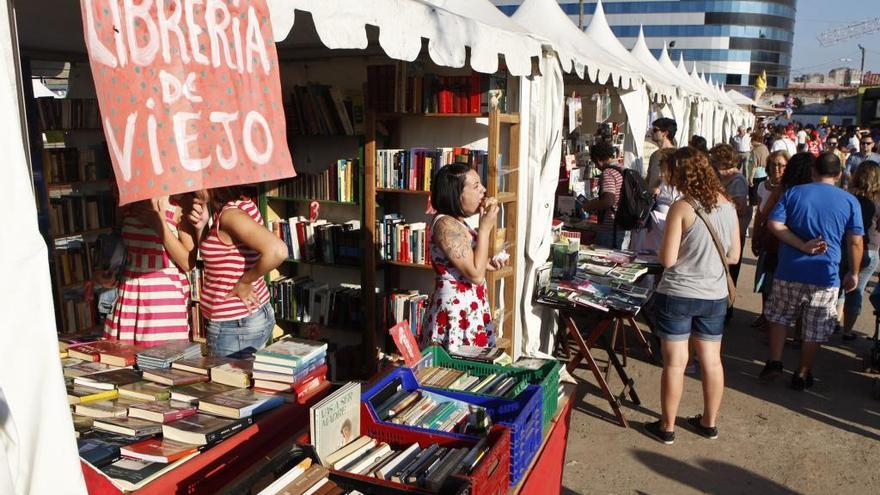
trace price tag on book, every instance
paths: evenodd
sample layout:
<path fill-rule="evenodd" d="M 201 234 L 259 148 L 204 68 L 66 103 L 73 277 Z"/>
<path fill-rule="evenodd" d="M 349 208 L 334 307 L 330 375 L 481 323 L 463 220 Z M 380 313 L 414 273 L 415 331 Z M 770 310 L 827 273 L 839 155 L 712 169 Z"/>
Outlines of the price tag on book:
<path fill-rule="evenodd" d="M 311 201 L 309 205 L 309 222 L 314 222 L 318 219 L 320 211 L 320 203 L 317 201 Z"/>
<path fill-rule="evenodd" d="M 392 337 L 397 348 L 403 357 L 407 367 L 411 368 L 421 360 L 421 352 L 416 342 L 408 321 L 404 320 L 390 328 L 389 332 Z"/>

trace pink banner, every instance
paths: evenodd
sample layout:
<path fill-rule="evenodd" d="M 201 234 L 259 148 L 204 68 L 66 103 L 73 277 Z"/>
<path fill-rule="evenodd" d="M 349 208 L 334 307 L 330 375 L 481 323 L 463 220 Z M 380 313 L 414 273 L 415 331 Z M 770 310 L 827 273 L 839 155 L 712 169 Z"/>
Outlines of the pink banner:
<path fill-rule="evenodd" d="M 295 175 L 287 145 L 277 57 L 266 0 L 81 0 L 84 33 L 101 112 L 102 122 L 120 194 L 120 204 L 160 196 L 208 188 L 274 180 Z"/>

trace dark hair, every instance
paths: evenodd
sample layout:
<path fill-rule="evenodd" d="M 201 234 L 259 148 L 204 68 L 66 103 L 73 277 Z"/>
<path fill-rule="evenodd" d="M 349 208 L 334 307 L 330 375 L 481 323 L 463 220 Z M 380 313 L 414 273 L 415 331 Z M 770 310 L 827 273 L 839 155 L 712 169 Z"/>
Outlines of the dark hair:
<path fill-rule="evenodd" d="M 610 144 L 603 141 L 590 146 L 590 159 L 595 163 L 604 162 L 615 157 L 616 155 L 616 149 Z"/>
<path fill-rule="evenodd" d="M 813 164 L 816 158 L 810 153 L 806 152 L 797 153 L 791 157 L 788 163 L 781 179 L 781 186 L 785 189 L 812 182 L 812 178 Z"/>
<path fill-rule="evenodd" d="M 210 189 L 210 206 L 214 211 L 219 212 L 223 206 L 230 202 L 242 199 L 252 199 L 257 197 L 257 190 L 255 186 L 249 185 L 240 185 L 236 186 L 223 186 Z"/>
<path fill-rule="evenodd" d="M 841 170 L 841 165 L 839 157 L 835 154 L 831 152 L 823 152 L 814 160 L 814 168 L 817 175 L 824 177 L 834 177 L 840 174 Z"/>
<path fill-rule="evenodd" d="M 652 124 L 652 126 L 657 128 L 658 130 L 663 131 L 668 133 L 668 139 L 675 145 L 675 136 L 677 133 L 677 124 L 675 120 L 670 118 L 663 117 L 655 120 Z"/>
<path fill-rule="evenodd" d="M 694 148 L 704 153 L 708 153 L 708 147 L 707 142 L 705 138 L 699 135 L 693 135 L 690 140 L 688 144 L 689 146 Z"/>
<path fill-rule="evenodd" d="M 461 197 L 465 184 L 465 178 L 468 172 L 472 170 L 468 165 L 460 163 L 454 163 L 441 167 L 432 182 L 431 191 L 431 204 L 438 213 L 456 217 L 464 216 L 464 212 L 461 204 Z"/>

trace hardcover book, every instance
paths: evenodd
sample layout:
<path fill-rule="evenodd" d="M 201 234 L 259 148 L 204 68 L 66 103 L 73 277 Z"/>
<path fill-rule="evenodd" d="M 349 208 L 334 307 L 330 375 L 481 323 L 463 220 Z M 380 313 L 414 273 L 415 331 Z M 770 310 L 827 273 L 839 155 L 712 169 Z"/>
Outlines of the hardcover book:
<path fill-rule="evenodd" d="M 326 343 L 294 338 L 290 338 L 278 341 L 257 352 L 255 357 L 256 361 L 274 364 L 291 365 L 298 367 L 315 359 L 322 354 L 326 353 L 327 347 Z"/>
<path fill-rule="evenodd" d="M 162 400 L 169 400 L 171 392 L 169 386 L 147 381 L 140 381 L 133 383 L 119 386 L 118 390 L 120 396 L 130 398 L 149 401 Z"/>
<path fill-rule="evenodd" d="M 124 458 L 102 468 L 101 471 L 118 487 L 125 491 L 133 491 L 140 488 L 198 454 L 197 452 L 189 455 L 169 464 L 158 462 L 149 462 L 138 459 L 130 458 Z"/>
<path fill-rule="evenodd" d="M 196 403 L 201 399 L 208 396 L 232 390 L 235 388 L 229 386 L 210 382 L 201 382 L 185 385 L 172 387 L 171 392 L 171 400 Z"/>
<path fill-rule="evenodd" d="M 162 429 L 164 438 L 186 443 L 205 446 L 209 446 L 217 443 L 252 424 L 252 420 L 250 416 L 234 420 L 199 413 L 189 417 L 163 425 Z"/>
<path fill-rule="evenodd" d="M 138 459 L 148 462 L 154 462 L 167 464 L 194 453 L 198 451 L 199 446 L 195 445 L 178 442 L 168 439 L 161 439 L 152 438 L 120 448 L 120 454 L 124 456 Z"/>
<path fill-rule="evenodd" d="M 282 397 L 265 394 L 246 389 L 236 389 L 231 391 L 213 395 L 201 399 L 199 403 L 199 410 L 208 413 L 224 417 L 236 419 L 275 408 L 284 403 Z"/>
<path fill-rule="evenodd" d="M 360 403 L 361 385 L 357 382 L 350 382 L 328 396 L 310 409 L 310 431 L 312 443 L 315 447 L 318 458 L 322 460 L 328 455 L 354 440 L 360 431 Z"/>
<path fill-rule="evenodd" d="M 80 385 L 107 390 L 111 390 L 115 389 L 119 386 L 131 384 L 141 380 L 141 376 L 139 372 L 135 370 L 126 368 L 115 369 L 74 378 L 74 383 Z"/>
<path fill-rule="evenodd" d="M 129 407 L 128 414 L 130 418 L 139 418 L 144 419 L 158 423 L 168 423 L 191 416 L 197 413 L 197 407 L 187 402 L 160 400 L 134 404 Z"/>
<path fill-rule="evenodd" d="M 174 362 L 170 365 L 173 369 L 177 369 L 188 372 L 206 375 L 210 375 L 210 370 L 218 366 L 234 361 L 233 359 L 225 357 L 203 356 L 191 358 L 183 359 Z"/>
<path fill-rule="evenodd" d="M 101 430 L 128 436 L 138 436 L 153 435 L 161 433 L 161 424 L 137 418 L 127 417 L 119 417 L 117 418 L 108 418 L 96 419 L 93 424 L 94 428 Z"/>
<path fill-rule="evenodd" d="M 232 361 L 222 364 L 211 369 L 210 374 L 212 383 L 213 382 L 240 388 L 248 388 L 251 384 L 251 377 L 253 373 L 253 361 L 249 360 L 232 360 Z"/>
<path fill-rule="evenodd" d="M 174 386 L 191 384 L 195 383 L 208 381 L 208 376 L 196 373 L 191 373 L 175 369 L 166 368 L 160 369 L 149 369 L 144 371 L 143 378 L 157 383 Z"/>

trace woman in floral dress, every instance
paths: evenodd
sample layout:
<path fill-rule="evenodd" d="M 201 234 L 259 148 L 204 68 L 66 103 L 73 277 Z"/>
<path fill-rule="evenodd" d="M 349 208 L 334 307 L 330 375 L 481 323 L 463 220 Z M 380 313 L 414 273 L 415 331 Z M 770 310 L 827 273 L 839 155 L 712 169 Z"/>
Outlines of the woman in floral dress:
<path fill-rule="evenodd" d="M 452 164 L 440 168 L 432 184 L 432 205 L 438 212 L 432 224 L 430 250 L 436 283 L 427 314 L 423 341 L 453 348 L 463 345 L 495 346 L 495 335 L 487 296 L 485 273 L 503 268 L 507 263 L 507 259 L 490 259 L 488 255 L 491 232 L 496 223 L 499 210 L 496 199 L 485 197 L 486 190 L 475 171 L 465 164 Z M 463 220 L 478 213 L 480 214 L 478 230 L 473 230 Z"/>

